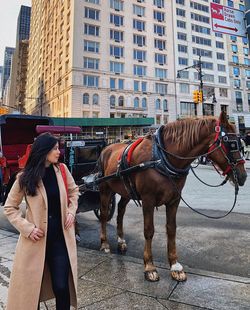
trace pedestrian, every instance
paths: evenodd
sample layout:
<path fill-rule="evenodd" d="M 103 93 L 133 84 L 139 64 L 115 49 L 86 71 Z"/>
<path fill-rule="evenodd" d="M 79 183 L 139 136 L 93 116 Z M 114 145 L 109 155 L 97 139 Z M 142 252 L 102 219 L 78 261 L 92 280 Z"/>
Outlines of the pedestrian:
<path fill-rule="evenodd" d="M 79 191 L 72 176 L 65 165 L 57 163 L 60 155 L 58 140 L 49 133 L 38 136 L 33 145 L 25 167 L 18 175 L 10 191 L 4 206 L 4 212 L 10 222 L 20 233 L 15 255 L 11 276 L 6 310 L 39 310 L 39 302 L 56 297 L 56 310 L 69 310 L 71 305 L 77 308 L 77 257 L 74 224 L 78 201 L 78 195 Z M 26 215 L 23 219 L 20 205 L 24 197 L 26 204 Z"/>

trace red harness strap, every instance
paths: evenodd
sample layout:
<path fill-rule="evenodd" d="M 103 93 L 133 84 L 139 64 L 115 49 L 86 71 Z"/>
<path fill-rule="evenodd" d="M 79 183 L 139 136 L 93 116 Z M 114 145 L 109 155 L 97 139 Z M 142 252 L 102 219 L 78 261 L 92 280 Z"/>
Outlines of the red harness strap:
<path fill-rule="evenodd" d="M 141 143 L 144 138 L 142 137 L 140 138 L 139 138 L 135 141 L 134 141 L 130 147 L 128 152 L 127 159 L 128 164 L 130 164 L 132 156 L 132 154 L 135 148 Z M 120 161 L 124 150 L 123 149 L 119 155 L 118 160 L 119 161 Z"/>

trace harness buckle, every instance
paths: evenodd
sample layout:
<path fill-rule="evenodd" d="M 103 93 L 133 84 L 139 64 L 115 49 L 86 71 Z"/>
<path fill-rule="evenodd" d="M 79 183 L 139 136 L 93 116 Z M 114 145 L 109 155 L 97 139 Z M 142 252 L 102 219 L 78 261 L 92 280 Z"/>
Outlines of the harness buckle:
<path fill-rule="evenodd" d="M 218 125 L 215 126 L 215 131 L 216 133 L 220 133 L 221 131 L 221 127 Z"/>

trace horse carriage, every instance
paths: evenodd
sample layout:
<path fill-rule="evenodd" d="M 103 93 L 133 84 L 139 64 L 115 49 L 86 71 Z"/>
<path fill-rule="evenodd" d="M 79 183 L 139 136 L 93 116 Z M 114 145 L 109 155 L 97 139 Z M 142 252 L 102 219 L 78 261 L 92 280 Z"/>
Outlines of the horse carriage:
<path fill-rule="evenodd" d="M 77 184 L 80 185 L 83 183 L 82 177 L 88 176 L 95 168 L 97 160 L 102 150 L 106 145 L 105 139 L 84 139 L 81 128 L 74 126 L 54 126 L 51 118 L 47 117 L 16 115 L 4 115 L 0 117 L 0 177 L 1 201 L 3 204 L 11 187 L 15 180 L 16 175 L 25 165 L 28 158 L 33 141 L 38 135 L 45 132 L 49 132 L 59 137 L 60 161 L 65 163 L 71 172 Z M 95 215 L 99 218 L 100 200 L 99 192 L 97 188 L 87 188 L 84 186 L 80 186 L 80 194 L 78 205 L 78 212 L 94 211 Z M 115 197 L 112 198 L 109 209 L 109 215 L 108 220 L 112 219 L 115 209 Z"/>

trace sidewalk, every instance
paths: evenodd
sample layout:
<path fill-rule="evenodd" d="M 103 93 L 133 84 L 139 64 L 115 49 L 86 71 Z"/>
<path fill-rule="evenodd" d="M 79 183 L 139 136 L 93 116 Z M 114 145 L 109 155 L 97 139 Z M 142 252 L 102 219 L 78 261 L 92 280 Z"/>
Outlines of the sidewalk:
<path fill-rule="evenodd" d="M 92 250 L 82 248 L 78 248 L 79 281 L 78 286 L 79 309 L 95 310 L 102 309 L 115 309 L 128 310 L 132 309 L 155 310 L 161 310 L 165 309 L 174 310 L 193 310 L 204 309 L 229 310 L 233 309 L 242 310 L 250 310 L 250 278 L 235 277 L 230 275 L 214 273 L 186 268 L 188 279 L 186 283 L 177 283 L 171 279 L 168 268 L 165 265 L 157 264 L 160 277 L 160 281 L 155 283 L 151 283 L 144 280 L 143 267 L 143 259 L 137 259 L 130 257 L 112 254 L 108 255 Z M 0 309 L 4 309 L 6 302 L 9 279 L 18 235 L 4 230 L 0 230 Z M 55 309 L 54 303 L 51 301 L 41 305 L 41 310 L 50 309 Z"/>

